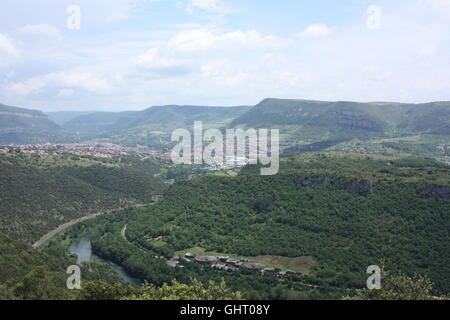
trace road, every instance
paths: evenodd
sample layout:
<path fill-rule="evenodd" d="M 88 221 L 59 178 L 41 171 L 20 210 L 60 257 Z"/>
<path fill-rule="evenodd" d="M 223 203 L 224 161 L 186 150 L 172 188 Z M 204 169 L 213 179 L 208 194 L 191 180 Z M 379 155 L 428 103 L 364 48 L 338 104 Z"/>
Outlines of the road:
<path fill-rule="evenodd" d="M 124 240 L 128 241 L 126 237 L 126 233 L 127 225 L 125 225 L 121 231 L 121 235 Z"/>
<path fill-rule="evenodd" d="M 49 232 L 43 236 L 36 242 L 32 245 L 35 249 L 40 247 L 51 239 L 65 230 L 70 227 L 76 224 L 96 217 L 101 215 L 110 213 L 116 211 L 126 209 L 124 208 L 117 208 L 119 209 L 114 209 L 100 212 L 85 216 L 75 219 L 61 225 L 57 228 Z M 136 205 L 132 207 L 141 207 L 146 205 Z"/>

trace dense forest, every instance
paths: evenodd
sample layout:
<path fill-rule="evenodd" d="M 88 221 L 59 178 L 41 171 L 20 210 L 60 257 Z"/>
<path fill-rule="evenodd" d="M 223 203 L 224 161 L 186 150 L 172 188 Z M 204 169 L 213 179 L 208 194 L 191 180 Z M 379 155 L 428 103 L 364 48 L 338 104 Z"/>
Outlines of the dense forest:
<path fill-rule="evenodd" d="M 57 299 L 68 298 L 68 293 L 65 289 L 66 277 L 64 265 L 63 261 L 46 254 L 39 252 L 23 242 L 17 241 L 0 234 L 0 300 L 5 299 Z"/>
<path fill-rule="evenodd" d="M 434 284 L 434 295 L 448 293 L 450 280 L 449 252 L 450 167 L 431 159 L 411 158 L 400 159 L 319 153 L 287 156 L 282 159 L 281 171 L 277 176 L 261 177 L 257 166 L 246 167 L 236 176 L 209 175 L 192 177 L 171 186 L 162 200 L 150 207 L 135 209 L 109 215 L 78 225 L 70 231 L 73 237 L 89 231 L 95 253 L 123 265 L 131 274 L 158 286 L 173 279 L 188 283 L 194 278 L 204 281 L 224 279 L 232 290 L 239 291 L 247 298 L 292 299 L 336 298 L 341 297 L 365 286 L 367 267 L 385 260 L 389 269 L 411 276 L 415 273 L 428 276 Z M 166 261 L 191 250 L 276 262 L 279 266 L 290 261 L 310 261 L 309 265 L 302 265 L 303 276 L 280 277 L 247 271 L 231 272 L 214 269 L 194 263 L 183 262 L 183 268 L 171 268 Z M 121 230 L 126 225 L 126 238 L 121 235 Z"/>
<path fill-rule="evenodd" d="M 156 160 L 148 160 L 142 161 L 133 157 L 126 157 L 107 159 L 98 159 L 86 156 L 82 157 L 70 154 L 40 155 L 31 155 L 11 152 L 13 153 L 0 155 L 0 210 L 0 233 L 31 243 L 49 231 L 70 220 L 94 213 L 151 202 L 153 195 L 161 194 L 167 187 L 162 177 L 157 176 L 161 171 L 164 165 Z"/>
<path fill-rule="evenodd" d="M 67 266 L 76 264 L 74 258 L 60 259 L 34 249 L 30 246 L 22 242 L 14 240 L 0 234 L 0 300 L 143 300 L 171 300 L 182 299 L 205 300 L 224 300 L 237 299 L 241 297 L 239 293 L 230 291 L 223 282 L 208 282 L 204 284 L 194 280 L 190 286 L 174 281 L 159 288 L 146 283 L 142 288 L 136 288 L 125 284 L 109 269 L 107 264 L 101 263 L 91 263 L 81 266 L 82 284 L 80 290 L 68 290 L 66 284 L 68 275 L 66 272 Z"/>

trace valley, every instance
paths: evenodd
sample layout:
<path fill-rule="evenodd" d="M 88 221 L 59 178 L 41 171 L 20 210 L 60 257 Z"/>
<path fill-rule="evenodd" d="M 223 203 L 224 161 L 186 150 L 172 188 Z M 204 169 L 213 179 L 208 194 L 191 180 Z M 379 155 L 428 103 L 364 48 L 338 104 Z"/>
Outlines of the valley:
<path fill-rule="evenodd" d="M 273 99 L 266 99 L 254 106 L 219 107 L 201 106 L 155 106 L 141 111 L 113 112 L 67 112 L 63 114 L 46 114 L 31 110 L 0 105 L 0 112 L 6 112 L 12 108 L 23 113 L 36 114 L 39 125 L 33 124 L 33 130 L 39 127 L 41 131 L 52 130 L 60 136 L 56 141 L 43 134 L 40 141 L 54 143 L 82 142 L 92 145 L 99 143 L 113 144 L 135 148 L 147 148 L 160 152 L 167 152 L 175 145 L 171 140 L 171 134 L 175 129 L 182 128 L 192 130 L 194 121 L 202 121 L 205 129 L 216 128 L 223 131 L 229 128 L 276 128 L 281 130 L 281 150 L 285 152 L 349 151 L 364 154 L 382 154 L 388 156 L 410 156 L 431 157 L 447 163 L 450 161 L 449 148 L 450 102 L 437 102 L 414 104 L 382 102 L 364 103 L 345 101 L 332 102 L 328 101 Z M 15 138 L 4 131 L 0 131 L 0 145 L 38 143 L 37 139 Z M 23 122 L 21 117 L 10 114 L 5 122 L 15 133 L 30 127 L 30 123 Z M 59 124 L 52 122 L 53 117 Z"/>
<path fill-rule="evenodd" d="M 417 158 L 373 158 L 357 155 L 329 153 L 302 154 L 283 157 L 280 175 L 265 178 L 258 175 L 257 167 L 246 167 L 236 176 L 209 174 L 192 177 L 171 186 L 162 199 L 151 207 L 131 209 L 102 216 L 76 225 L 60 237 L 63 242 L 89 235 L 92 242 L 92 249 L 95 254 L 122 266 L 134 277 L 160 285 L 171 279 L 189 283 L 191 277 L 203 281 L 223 278 L 232 290 L 240 291 L 248 299 L 257 291 L 263 299 L 338 298 L 360 290 L 365 285 L 365 266 L 384 260 L 389 269 L 401 270 L 411 275 L 426 272 L 431 278 L 439 295 L 448 292 L 448 256 L 436 253 L 449 252 L 445 238 L 449 228 L 446 212 L 450 212 L 449 201 L 449 167 L 436 161 Z M 258 273 L 253 270 L 218 268 L 185 259 L 187 253 L 189 257 L 199 256 L 200 260 L 224 256 L 246 263 L 260 263 L 271 272 Z M 271 274 L 272 268 L 276 271 L 299 270 L 298 276 L 293 271 L 280 278 L 276 273 Z M 61 240 L 49 243 L 49 250 L 56 251 Z M 126 225 L 126 238 L 122 237 Z"/>
<path fill-rule="evenodd" d="M 0 0 L 0 305 L 11 304 L 11 315 L 23 310 L 16 301 L 45 301 L 31 304 L 61 318 L 47 301 L 68 304 L 64 310 L 84 311 L 89 304 L 105 318 L 105 311 L 130 315 L 141 306 L 144 315 L 162 314 L 166 319 L 197 318 L 246 318 L 283 319 L 331 310 L 335 316 L 346 305 L 343 316 L 359 315 L 352 306 L 372 301 L 429 301 L 430 314 L 450 298 L 450 0 L 351 1 L 125 0 L 32 1 Z M 422 303 L 396 303 L 411 313 L 426 306 Z M 110 307 L 96 307 L 96 301 L 113 301 Z"/>
<path fill-rule="evenodd" d="M 369 104 L 299 100 L 266 99 L 254 107 L 214 107 L 172 106 L 155 107 L 139 112 L 109 113 L 69 113 L 58 115 L 56 129 L 71 133 L 76 139 L 51 140 L 44 137 L 40 140 L 18 139 L 0 146 L 0 210 L 0 233 L 10 237 L 0 239 L 5 243 L 28 243 L 27 254 L 41 256 L 38 265 L 25 266 L 22 273 L 35 278 L 34 270 L 48 270 L 52 289 L 63 277 L 64 265 L 79 263 L 86 274 L 89 291 L 77 293 L 55 290 L 55 295 L 69 299 L 94 297 L 125 298 L 142 294 L 149 287 L 129 288 L 127 284 L 148 283 L 160 289 L 170 283 L 191 288 L 213 281 L 217 284 L 224 280 L 231 293 L 247 299 L 292 300 L 309 299 L 337 299 L 358 296 L 365 286 L 367 265 L 383 263 L 390 271 L 412 277 L 416 274 L 430 279 L 435 297 L 449 294 L 448 243 L 450 207 L 450 181 L 448 123 L 449 103 L 415 105 L 382 103 Z M 280 172 L 273 176 L 260 176 L 261 164 L 216 167 L 204 165 L 178 165 L 172 162 L 170 150 L 174 145 L 170 138 L 172 130 L 179 128 L 191 129 L 195 120 L 203 120 L 204 129 L 280 128 L 282 156 L 280 160 Z M 0 294 L 21 297 L 39 294 L 30 289 L 19 294 L 20 279 L 12 278 L 0 285 Z M 56 262 L 57 268 L 47 263 L 48 256 Z M 389 118 L 384 114 L 387 108 L 393 110 Z M 23 117 L 16 113 L 0 115 Z M 416 123 L 418 117 L 429 120 Z M 49 120 L 42 113 L 37 118 Z"/>

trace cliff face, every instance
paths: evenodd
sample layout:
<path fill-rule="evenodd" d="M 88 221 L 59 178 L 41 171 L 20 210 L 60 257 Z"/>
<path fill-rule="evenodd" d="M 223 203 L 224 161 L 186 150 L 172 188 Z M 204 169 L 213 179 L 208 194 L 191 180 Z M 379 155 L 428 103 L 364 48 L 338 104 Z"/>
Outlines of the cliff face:
<path fill-rule="evenodd" d="M 4 115 L 9 116 L 21 117 L 26 118 L 31 118 L 46 119 L 47 117 L 46 115 L 42 114 L 21 113 L 19 112 L 1 111 L 0 112 L 0 116 Z"/>
<path fill-rule="evenodd" d="M 348 183 L 346 184 L 345 189 L 346 191 L 350 193 L 355 194 L 362 196 L 368 196 L 373 193 L 373 191 L 374 185 L 378 184 L 378 182 L 374 183 L 370 181 L 353 181 L 355 182 Z"/>
<path fill-rule="evenodd" d="M 55 123 L 49 119 L 47 115 L 40 111 L 8 106 L 0 104 L 0 144 L 25 144 L 70 141 L 75 141 L 76 137 L 64 130 Z"/>
<path fill-rule="evenodd" d="M 329 177 L 325 176 L 318 176 L 320 177 L 300 178 L 296 180 L 297 185 L 298 184 L 305 187 L 309 187 L 313 188 L 325 184 L 338 185 L 344 190 L 352 194 L 363 196 L 368 196 L 373 193 L 375 184 L 376 186 L 380 182 L 376 182 L 361 180 L 356 180 L 348 182 L 344 181 L 347 179 L 336 176 Z"/>
<path fill-rule="evenodd" d="M 421 198 L 440 198 L 448 200 L 450 200 L 450 187 L 433 185 L 434 186 L 429 186 L 419 191 L 418 194 Z"/>

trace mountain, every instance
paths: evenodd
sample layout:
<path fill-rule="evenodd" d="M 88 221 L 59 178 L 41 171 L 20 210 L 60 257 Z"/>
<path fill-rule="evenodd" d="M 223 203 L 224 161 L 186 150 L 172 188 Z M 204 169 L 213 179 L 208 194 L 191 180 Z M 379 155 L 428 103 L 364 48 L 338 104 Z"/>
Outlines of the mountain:
<path fill-rule="evenodd" d="M 230 126 L 244 125 L 251 127 L 264 127 L 287 126 L 292 125 L 306 127 L 319 127 L 326 130 L 350 130 L 356 133 L 367 132 L 382 134 L 395 129 L 401 133 L 423 132 L 434 133 L 447 132 L 450 126 L 450 102 L 439 102 L 420 104 L 409 104 L 381 102 L 379 103 L 335 102 L 300 100 L 266 99 L 244 114 L 233 121 Z"/>
<path fill-rule="evenodd" d="M 334 102 L 303 100 L 266 99 L 247 112 L 233 120 L 229 126 L 235 127 L 279 128 L 282 139 L 282 144 L 286 152 L 298 152 L 327 150 L 334 151 L 345 151 L 391 155 L 404 155 L 431 156 L 448 162 L 449 150 L 450 121 L 450 102 L 436 102 L 420 104 L 413 104 L 382 102 L 365 103 L 349 102 L 342 101 Z"/>
<path fill-rule="evenodd" d="M 325 101 L 277 99 L 266 99 L 253 107 L 246 106 L 232 107 L 180 106 L 174 105 L 152 107 L 141 111 L 80 113 L 74 112 L 51 113 L 50 117 L 62 124 L 63 130 L 38 111 L 13 108 L 4 106 L 0 124 L 0 143 L 72 142 L 78 140 L 94 142 L 110 142 L 129 146 L 144 145 L 163 151 L 170 150 L 172 146 L 171 133 L 178 128 L 192 129 L 194 120 L 203 121 L 204 128 L 275 128 L 280 130 L 282 150 L 286 153 L 295 152 L 334 151 L 353 152 L 391 156 L 406 156 L 410 155 L 435 158 L 445 162 L 450 162 L 450 102 L 434 102 L 419 104 L 384 102 L 363 103 L 346 101 L 331 102 Z"/>
<path fill-rule="evenodd" d="M 66 129 L 79 134 L 85 138 L 89 138 L 112 133 L 129 127 L 128 122 L 135 120 L 135 116 L 139 112 L 132 111 L 128 112 L 97 112 L 83 115 L 73 118 L 65 123 L 63 126 Z"/>
<path fill-rule="evenodd" d="M 245 106 L 235 107 L 214 107 L 192 106 L 181 106 L 171 105 L 169 106 L 155 106 L 142 111 L 121 112 L 117 113 L 101 112 L 77 117 L 63 125 L 66 129 L 75 132 L 88 139 L 95 138 L 103 138 L 113 142 L 133 145 L 138 144 L 148 144 L 154 141 L 158 142 L 161 138 L 170 139 L 170 135 L 172 131 L 178 128 L 191 128 L 195 121 L 203 121 L 205 126 L 218 127 L 223 127 L 236 118 L 251 108 Z"/>
<path fill-rule="evenodd" d="M 20 108 L 0 104 L 0 144 L 31 144 L 52 142 L 75 141 L 75 136 L 60 127 L 55 123 L 49 119 L 49 117 L 40 111 Z"/>
<path fill-rule="evenodd" d="M 206 128 L 280 128 L 282 148 L 287 152 L 322 151 L 320 150 L 378 153 L 389 155 L 401 155 L 429 156 L 446 161 L 449 153 L 447 149 L 450 131 L 450 102 L 437 102 L 417 104 L 382 102 L 362 103 L 346 101 L 331 102 L 326 101 L 276 99 L 266 99 L 253 107 L 211 107 L 189 106 L 156 106 L 142 111 L 114 113 L 95 113 L 74 118 L 63 126 L 67 130 L 79 133 L 83 138 L 129 145 L 141 144 L 165 150 L 171 147 L 170 135 L 173 130 L 179 128 L 191 129 L 194 120 L 202 120 Z"/>
<path fill-rule="evenodd" d="M 51 120 L 60 126 L 64 126 L 64 124 L 77 117 L 89 114 L 96 113 L 96 111 L 59 111 L 55 112 L 47 112 L 45 113 L 49 118 Z"/>

